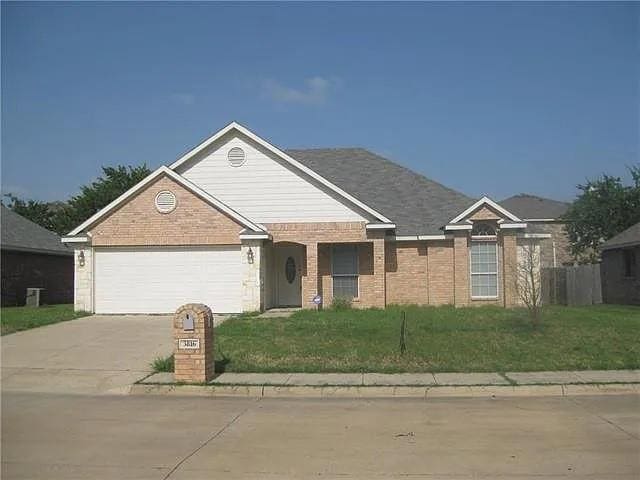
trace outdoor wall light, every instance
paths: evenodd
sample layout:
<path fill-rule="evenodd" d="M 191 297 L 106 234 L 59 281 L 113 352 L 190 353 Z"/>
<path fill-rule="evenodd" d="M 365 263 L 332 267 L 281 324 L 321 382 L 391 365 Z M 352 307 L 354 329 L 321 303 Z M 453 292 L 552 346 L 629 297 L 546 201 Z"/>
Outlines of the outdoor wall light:
<path fill-rule="evenodd" d="M 79 266 L 83 267 L 85 264 L 85 258 L 84 251 L 80 251 L 78 258 L 78 260 Z"/>
<path fill-rule="evenodd" d="M 247 260 L 249 264 L 253 264 L 254 262 L 254 253 L 250 246 L 250 248 L 247 253 Z"/>

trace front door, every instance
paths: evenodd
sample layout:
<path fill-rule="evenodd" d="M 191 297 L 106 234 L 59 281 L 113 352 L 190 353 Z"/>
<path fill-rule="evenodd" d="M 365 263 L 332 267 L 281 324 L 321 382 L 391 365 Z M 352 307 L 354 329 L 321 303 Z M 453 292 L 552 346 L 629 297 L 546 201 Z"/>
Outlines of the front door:
<path fill-rule="evenodd" d="M 301 306 L 301 275 L 302 267 L 301 263 L 302 259 L 301 251 L 301 247 L 295 246 L 281 246 L 276 249 L 277 254 L 276 259 L 277 285 L 278 306 L 283 307 L 297 307 Z"/>

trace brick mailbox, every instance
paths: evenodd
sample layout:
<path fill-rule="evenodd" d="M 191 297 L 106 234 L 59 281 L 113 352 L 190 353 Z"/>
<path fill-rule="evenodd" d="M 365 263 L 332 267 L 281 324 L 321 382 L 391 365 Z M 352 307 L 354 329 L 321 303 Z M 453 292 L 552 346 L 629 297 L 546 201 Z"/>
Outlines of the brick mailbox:
<path fill-rule="evenodd" d="M 174 336 L 174 358 L 175 364 L 174 377 L 176 382 L 197 383 L 204 383 L 212 379 L 214 374 L 214 361 L 213 316 L 210 308 L 203 304 L 187 304 L 182 306 L 176 311 L 173 322 Z"/>

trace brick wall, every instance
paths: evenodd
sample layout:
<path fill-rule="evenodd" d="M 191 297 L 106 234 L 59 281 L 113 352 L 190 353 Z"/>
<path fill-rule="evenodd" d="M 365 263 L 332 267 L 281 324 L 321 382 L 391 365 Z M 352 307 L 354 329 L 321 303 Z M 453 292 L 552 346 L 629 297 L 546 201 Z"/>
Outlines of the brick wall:
<path fill-rule="evenodd" d="M 429 282 L 427 270 L 428 259 L 426 242 L 419 242 L 387 242 L 385 255 L 386 265 L 386 285 L 387 303 L 392 304 L 416 304 L 423 305 L 429 303 L 428 292 L 428 286 Z M 444 274 L 441 278 L 446 281 Z M 448 270 L 451 274 L 451 265 Z"/>
<path fill-rule="evenodd" d="M 453 270 L 454 258 L 454 240 L 439 240 L 427 242 L 428 280 L 428 294 L 429 304 L 434 305 L 439 305 L 454 304 L 454 274 Z"/>
<path fill-rule="evenodd" d="M 456 306 L 466 306 L 470 301 L 469 254 L 469 234 L 465 231 L 456 231 L 454 234 L 454 250 L 453 254 L 454 276 L 454 302 Z"/>
<path fill-rule="evenodd" d="M 503 218 L 503 215 L 496 212 L 496 211 L 485 205 L 471 214 L 471 215 L 466 218 L 473 221 L 493 220 L 497 220 Z"/>
<path fill-rule="evenodd" d="M 43 301 L 48 304 L 72 303 L 73 299 L 73 255 L 52 255 L 26 252 L 2 250 L 1 259 L 2 266 L 1 273 L 1 284 L 2 306 L 20 306 L 25 305 L 27 288 L 44 288 Z"/>
<path fill-rule="evenodd" d="M 359 286 L 360 296 L 354 304 L 355 307 L 384 307 L 386 298 L 384 268 L 385 257 L 384 232 L 366 232 L 365 222 L 319 222 L 317 223 L 304 223 L 266 224 L 265 226 L 272 235 L 275 249 L 278 242 L 291 242 L 305 245 L 305 263 L 302 274 L 302 307 L 307 308 L 317 308 L 312 299 L 317 294 L 323 295 L 323 306 L 330 306 L 332 298 L 331 257 L 331 243 L 358 243 L 360 273 L 359 278 Z"/>
<path fill-rule="evenodd" d="M 100 222 L 91 228 L 92 242 L 93 246 L 142 246 L 207 245 L 240 244 L 239 232 L 244 228 L 229 217 L 166 176 L 161 177 Z M 176 195 L 177 205 L 171 213 L 159 213 L 155 206 L 155 197 L 161 190 L 170 190 Z"/>

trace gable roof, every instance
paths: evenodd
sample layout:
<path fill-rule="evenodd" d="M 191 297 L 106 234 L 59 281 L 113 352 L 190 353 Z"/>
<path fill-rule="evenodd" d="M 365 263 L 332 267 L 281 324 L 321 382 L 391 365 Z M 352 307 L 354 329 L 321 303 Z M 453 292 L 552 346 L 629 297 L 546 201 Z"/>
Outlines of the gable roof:
<path fill-rule="evenodd" d="M 568 203 L 523 193 L 508 198 L 498 203 L 507 209 L 513 212 L 521 218 L 525 220 L 536 219 L 559 219 L 567 210 L 570 204 Z"/>
<path fill-rule="evenodd" d="M 116 208 L 131 197 L 158 178 L 164 174 L 185 188 L 223 212 L 243 226 L 252 231 L 264 232 L 264 227 L 251 221 L 225 204 L 203 190 L 199 187 L 165 166 L 161 166 L 140 182 L 128 190 L 77 227 L 71 231 L 68 235 L 73 236 L 78 234 L 95 223 L 101 218 Z"/>
<path fill-rule="evenodd" d="M 639 222 L 620 233 L 602 244 L 601 247 L 602 250 L 607 250 L 616 248 L 620 248 L 630 246 L 640 245 L 640 222 Z"/>
<path fill-rule="evenodd" d="M 331 149 L 302 149 L 286 150 L 286 153 L 310 169 L 315 171 L 342 189 L 349 192 L 389 218 L 396 224 L 396 235 L 443 234 L 441 228 L 452 218 L 469 206 L 474 200 L 469 197 L 362 148 L 335 148 Z"/>
<path fill-rule="evenodd" d="M 73 251 L 61 243 L 61 238 L 55 233 L 25 218 L 2 205 L 1 208 L 1 248 L 6 250 L 29 251 L 37 253 L 48 253 L 58 255 L 73 255 Z"/>
<path fill-rule="evenodd" d="M 509 211 L 486 196 L 483 197 L 471 205 L 462 212 L 460 213 L 454 218 L 449 221 L 449 223 L 455 223 L 459 222 L 483 206 L 488 206 L 506 217 L 510 220 L 517 222 L 521 222 L 520 218 Z"/>
<path fill-rule="evenodd" d="M 391 220 L 378 211 L 351 195 L 352 190 L 346 191 L 326 178 L 315 170 L 309 168 L 278 148 L 254 133 L 245 127 L 236 122 L 232 122 L 217 132 L 183 155 L 168 167 L 172 170 L 174 170 L 191 159 L 230 131 L 235 130 L 249 138 L 283 160 L 296 169 L 307 175 L 345 199 L 384 223 L 391 223 Z"/>

